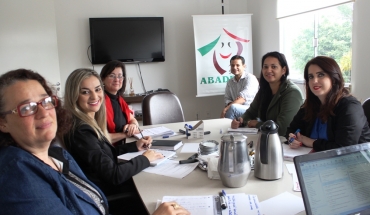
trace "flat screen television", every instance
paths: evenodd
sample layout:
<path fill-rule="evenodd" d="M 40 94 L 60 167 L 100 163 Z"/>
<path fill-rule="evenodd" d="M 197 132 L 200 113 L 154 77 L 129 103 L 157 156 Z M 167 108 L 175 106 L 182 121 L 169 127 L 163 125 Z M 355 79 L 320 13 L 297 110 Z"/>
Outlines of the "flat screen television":
<path fill-rule="evenodd" d="M 104 64 L 112 60 L 118 60 L 124 62 L 161 62 L 165 61 L 164 30 L 164 26 L 163 17 L 122 17 L 118 18 L 89 18 L 91 47 L 91 56 L 93 64 Z"/>

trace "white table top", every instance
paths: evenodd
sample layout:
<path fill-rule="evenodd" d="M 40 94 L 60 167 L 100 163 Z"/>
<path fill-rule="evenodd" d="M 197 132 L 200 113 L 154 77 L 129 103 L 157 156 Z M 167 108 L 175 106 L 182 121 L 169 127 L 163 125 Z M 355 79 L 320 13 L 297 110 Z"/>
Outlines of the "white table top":
<path fill-rule="evenodd" d="M 212 180 L 207 177 L 207 172 L 197 168 L 191 173 L 183 179 L 179 179 L 150 173 L 142 172 L 133 177 L 135 184 L 140 195 L 149 212 L 152 213 L 154 212 L 157 200 L 161 200 L 163 196 L 177 196 L 212 195 L 217 195 L 223 188 L 228 193 L 239 193 L 254 194 L 258 196 L 260 202 L 285 192 L 287 191 L 300 197 L 302 193 L 293 191 L 292 177 L 288 172 L 284 164 L 284 175 L 282 179 L 271 181 L 266 181 L 255 178 L 253 170 L 250 174 L 246 186 L 239 188 L 229 188 L 224 186 L 220 180 Z M 220 143 L 222 134 L 220 134 L 220 129 L 222 129 L 223 133 L 227 133 L 227 128 L 229 128 L 231 124 L 231 119 L 214 119 L 212 120 L 204 120 L 204 131 L 211 131 L 211 135 L 205 135 L 203 140 L 215 140 Z M 173 123 L 169 124 L 162 124 L 162 126 L 172 129 L 176 132 L 180 129 L 184 129 L 184 123 Z M 170 139 L 181 139 L 184 144 L 189 143 L 201 142 L 203 139 L 186 139 L 185 135 L 171 137 Z M 181 148 L 177 150 L 177 160 L 187 159 L 193 153 L 179 153 Z M 247 135 L 247 142 L 253 140 L 255 147 L 258 135 L 254 135 Z M 158 124 L 154 126 L 142 126 L 141 129 L 160 126 Z M 185 123 L 194 125 L 199 121 L 193 121 Z M 291 163 L 293 162 L 285 161 L 285 163 Z"/>

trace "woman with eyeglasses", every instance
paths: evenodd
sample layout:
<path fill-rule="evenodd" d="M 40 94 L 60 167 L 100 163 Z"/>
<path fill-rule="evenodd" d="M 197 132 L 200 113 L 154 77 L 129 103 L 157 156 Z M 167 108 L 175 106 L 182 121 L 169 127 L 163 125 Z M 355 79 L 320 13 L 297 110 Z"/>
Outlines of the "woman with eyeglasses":
<path fill-rule="evenodd" d="M 108 214 L 107 200 L 98 187 L 88 180 L 74 160 L 67 152 L 60 147 L 50 147 L 51 143 L 56 140 L 56 135 L 60 137 L 69 129 L 70 117 L 65 110 L 61 108 L 60 102 L 46 83 L 45 79 L 34 71 L 19 69 L 3 74 L 0 78 L 0 196 L 0 214 Z"/>
<path fill-rule="evenodd" d="M 33 71 L 22 69 L 18 69 L 6 73 L 0 76 L 0 210 L 0 215 L 15 214 L 19 215 L 38 214 L 61 214 L 96 215 L 109 214 L 107 199 L 100 189 L 90 181 L 85 176 L 70 154 L 60 147 L 50 147 L 52 143 L 56 141 L 56 136 L 60 138 L 70 129 L 71 115 L 61 107 L 60 100 L 55 96 L 43 77 Z M 188 211 L 174 202 L 168 202 L 160 205 L 153 215 L 167 215 L 180 214 L 189 215 Z"/>
<path fill-rule="evenodd" d="M 120 141 L 135 134 L 139 133 L 138 127 L 138 123 L 133 114 L 126 103 L 123 98 L 123 94 L 125 90 L 127 81 L 126 78 L 126 71 L 125 66 L 122 62 L 114 60 L 109 62 L 103 67 L 101 71 L 100 76 L 104 84 L 105 100 L 106 111 L 107 117 L 107 129 L 109 133 L 111 140 L 114 145 Z"/>

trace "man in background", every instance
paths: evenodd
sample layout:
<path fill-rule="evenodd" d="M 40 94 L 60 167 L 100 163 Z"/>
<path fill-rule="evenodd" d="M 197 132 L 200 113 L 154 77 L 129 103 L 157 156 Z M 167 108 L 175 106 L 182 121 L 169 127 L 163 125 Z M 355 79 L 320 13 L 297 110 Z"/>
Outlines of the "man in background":
<path fill-rule="evenodd" d="M 257 78 L 252 74 L 245 72 L 246 65 L 245 64 L 245 59 L 239 55 L 234 55 L 230 60 L 230 70 L 234 77 L 228 81 L 226 86 L 224 99 L 225 103 L 225 107 L 221 114 L 221 118 L 228 118 L 233 119 L 237 118 L 243 114 L 249 107 L 255 96 L 259 88 L 259 84 Z"/>

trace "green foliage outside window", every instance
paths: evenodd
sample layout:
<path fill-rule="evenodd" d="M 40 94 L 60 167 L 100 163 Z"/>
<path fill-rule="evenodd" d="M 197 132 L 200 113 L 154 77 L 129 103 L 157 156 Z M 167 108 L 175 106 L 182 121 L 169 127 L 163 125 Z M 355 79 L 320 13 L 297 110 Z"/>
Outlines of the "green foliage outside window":
<path fill-rule="evenodd" d="M 317 55 L 323 55 L 331 57 L 335 59 L 341 67 L 345 82 L 350 83 L 351 65 L 352 65 L 351 61 L 352 25 L 352 5 L 343 5 L 336 7 L 338 16 L 334 17 L 321 12 L 318 16 L 319 23 L 318 26 L 318 44 Z M 292 55 L 294 62 L 292 66 L 303 74 L 304 67 L 307 62 L 315 56 L 313 45 L 314 31 L 313 26 L 307 26 L 293 41 Z"/>

